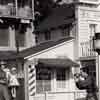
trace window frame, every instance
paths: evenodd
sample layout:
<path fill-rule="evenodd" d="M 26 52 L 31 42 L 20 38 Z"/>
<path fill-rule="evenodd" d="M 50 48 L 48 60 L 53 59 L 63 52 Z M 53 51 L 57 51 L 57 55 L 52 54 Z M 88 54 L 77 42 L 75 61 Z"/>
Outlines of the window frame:
<path fill-rule="evenodd" d="M 51 78 L 51 72 L 50 71 L 52 70 L 48 68 L 37 68 L 37 70 L 36 70 L 36 81 L 37 81 L 37 86 L 36 87 L 38 87 L 41 86 L 41 88 L 38 89 L 38 88 L 36 88 L 36 91 L 37 93 L 46 92 L 46 91 L 51 91 L 51 88 L 52 86 L 51 86 L 51 79 L 53 79 Z M 48 77 L 48 79 L 43 78 L 44 76 L 46 76 L 47 74 L 50 75 L 50 76 Z M 43 75 L 42 78 L 41 77 L 39 78 L 39 76 L 38 75 L 40 75 L 40 76 Z M 49 73 L 48 74 L 46 70 L 49 70 Z M 43 79 L 42 78 L 43 78 Z M 49 85 L 49 86 L 48 85 Z M 40 89 L 40 90 L 39 89 Z"/>
<path fill-rule="evenodd" d="M 60 89 L 65 89 L 66 87 L 66 78 L 67 80 L 66 74 L 66 70 L 68 69 L 64 69 L 61 68 L 57 69 L 56 68 L 56 85 L 57 87 L 55 88 Z M 61 73 L 62 70 L 62 75 L 63 75 L 61 79 L 61 76 L 60 79 L 57 79 L 58 78 L 57 74 L 58 72 L 58 74 Z M 61 74 L 60 74 L 60 75 L 61 75 Z"/>
<path fill-rule="evenodd" d="M 68 36 L 70 36 L 70 27 L 72 26 L 68 25 L 66 26 L 61 28 L 62 32 L 61 32 L 63 37 Z"/>
<path fill-rule="evenodd" d="M 46 31 L 45 33 L 44 31 L 44 36 L 45 40 L 51 40 L 51 32 L 50 31 Z"/>
<path fill-rule="evenodd" d="M 5 32 L 2 32 L 3 35 L 4 35 L 4 33 L 6 32 L 6 35 L 7 35 L 7 40 L 6 40 L 6 44 L 4 44 L 4 42 L 0 42 L 0 43 L 3 43 L 2 45 L 0 44 L 1 47 L 9 47 L 10 46 L 10 32 L 9 32 L 9 26 L 8 25 L 0 24 L 1 26 L 0 26 L 0 29 L 3 31 L 4 30 Z M 1 33 L 0 33 L 1 34 Z M 4 36 L 3 37 L 4 37 Z M 4 40 L 4 39 L 3 39 Z"/>
<path fill-rule="evenodd" d="M 97 24 L 93 24 L 95 23 L 91 24 L 93 23 L 89 24 L 89 29 L 90 39 L 95 35 L 96 29 Z"/>
<path fill-rule="evenodd" d="M 18 45 L 19 47 L 25 47 L 26 46 L 26 29 L 27 28 L 26 25 L 23 24 L 19 25 L 19 28 L 15 29 L 15 41 L 17 43 L 18 42 Z M 23 44 L 20 44 L 20 41 L 22 41 L 22 39 L 20 39 L 20 37 L 21 35 L 24 35 L 23 39 L 24 39 Z M 22 31 L 22 28 L 25 31 L 21 32 Z M 19 39 L 20 39 L 20 40 Z M 21 43 L 22 43 L 22 42 Z"/>

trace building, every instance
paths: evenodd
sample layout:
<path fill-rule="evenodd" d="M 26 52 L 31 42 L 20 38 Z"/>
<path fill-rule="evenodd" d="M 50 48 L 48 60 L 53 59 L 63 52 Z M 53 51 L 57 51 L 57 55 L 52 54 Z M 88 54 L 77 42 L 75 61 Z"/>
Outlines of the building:
<path fill-rule="evenodd" d="M 0 58 L 1 66 L 4 63 L 6 63 L 7 67 L 10 68 L 16 66 L 17 66 L 18 71 L 18 75 L 20 79 L 22 87 L 20 87 L 18 94 L 17 99 L 22 98 L 23 100 L 24 95 L 23 93 L 20 97 L 20 93 L 22 93 L 24 89 L 20 89 L 23 88 L 24 86 L 24 84 L 22 70 L 23 69 L 21 65 L 23 65 L 22 64 L 21 60 L 17 60 L 17 53 L 22 50 L 30 47 L 34 45 L 35 45 L 34 34 L 32 34 L 33 30 L 33 15 L 34 11 L 33 6 L 33 0 L 4 0 L 0 0 Z"/>
<path fill-rule="evenodd" d="M 51 93 L 46 95 L 52 95 L 49 97 L 54 97 L 54 100 L 62 98 L 65 100 L 66 98 L 71 100 L 75 99 L 76 98 L 81 98 L 81 93 L 80 93 L 74 98 L 74 94 L 76 90 L 76 88 L 74 80 L 74 76 L 73 76 L 75 72 L 79 72 L 79 65 L 76 61 L 76 57 L 75 56 L 77 43 L 76 39 L 77 39 L 76 35 L 76 31 L 77 25 L 74 23 L 76 22 L 75 15 L 75 5 L 73 4 L 62 4 L 62 5 L 57 7 L 53 9 L 52 13 L 42 22 L 38 25 L 34 31 L 34 33 L 36 36 L 36 43 L 37 45 L 23 51 L 19 53 L 19 56 L 25 59 L 24 65 L 26 78 L 25 82 L 28 88 L 25 88 L 26 96 L 26 100 L 28 99 L 31 100 L 32 98 L 40 100 L 41 99 L 50 98 L 47 96 L 45 98 L 45 93 Z M 30 75 L 28 71 L 30 68 L 30 67 L 37 71 L 31 76 L 35 76 L 33 82 L 29 77 Z M 33 94 L 35 93 L 35 97 Z M 56 94 L 57 96 L 53 95 Z M 70 13 L 65 13 L 68 12 Z M 32 85 L 31 83 L 32 81 Z"/>
<path fill-rule="evenodd" d="M 54 65 L 54 61 L 53 63 L 52 58 L 55 62 L 55 56 L 54 56 L 56 53 L 56 61 L 60 61 L 57 59 L 57 55 L 60 60 L 62 60 L 63 57 L 63 60 L 67 58 L 68 60 L 69 58 L 79 63 L 80 63 L 80 67 L 85 66 L 89 69 L 89 73 L 97 78 L 97 83 L 98 85 L 98 80 L 97 63 L 97 58 L 96 60 L 97 55 L 96 52 L 93 51 L 93 44 L 92 39 L 95 33 L 99 27 L 100 26 L 99 19 L 100 13 L 99 4 L 99 0 L 89 1 L 91 0 L 73 0 L 67 1 L 69 0 L 63 0 L 64 3 L 68 3 L 69 7 L 65 10 L 63 12 L 61 10 L 59 7 L 58 13 L 55 12 L 40 24 L 37 28 L 36 33 L 35 31 L 36 37 L 36 42 L 39 46 L 39 44 L 45 45 L 44 42 L 48 43 L 47 44 L 51 42 L 55 42 L 60 41 L 60 39 L 65 40 L 67 36 L 67 38 L 72 40 L 72 42 L 69 41 L 71 40 L 66 41 L 66 43 L 69 42 L 69 44 L 65 44 L 67 45 L 60 48 L 60 46 L 58 51 L 55 50 L 57 50 L 56 48 L 50 49 L 46 49 L 42 50 L 43 52 L 34 53 L 30 54 L 26 57 L 24 58 L 26 59 L 34 62 L 35 58 L 38 63 L 36 66 L 41 66 L 39 68 L 43 66 L 44 67 L 49 66 L 49 67 L 53 65 L 54 67 L 57 62 Z M 39 99 L 45 97 L 50 99 L 49 96 L 55 100 L 59 100 L 61 98 L 68 98 L 64 95 L 63 96 L 59 96 L 51 95 L 50 93 L 38 97 Z M 74 84 L 72 85 L 71 83 L 71 87 L 68 91 L 70 91 L 75 90 L 75 86 Z M 65 18 L 63 19 L 65 20 L 60 20 L 64 18 L 63 17 L 59 16 L 63 13 L 64 12 L 64 17 L 67 16 L 66 14 L 68 14 L 69 17 Z M 57 91 L 59 91 L 61 92 L 63 90 L 59 89 L 57 90 L 57 88 L 55 85 L 56 89 L 53 86 L 53 89 L 55 89 L 53 93 Z M 75 67 L 73 72 L 77 71 Z M 61 3 L 62 7 L 64 6 L 63 3 Z M 71 82 L 72 84 L 73 82 L 73 77 Z M 42 88 L 42 81 L 40 85 Z M 67 90 L 70 86 L 70 85 L 68 85 Z M 49 90 L 47 87 L 47 91 L 49 91 L 50 87 Z M 62 13 L 60 15 L 60 10 Z M 71 13 L 69 11 L 73 12 L 73 14 Z M 37 78 L 38 78 L 42 79 L 38 76 Z M 39 80 L 36 80 L 36 82 L 38 81 L 39 83 Z M 37 89 L 39 90 L 37 91 L 43 91 L 41 90 Z M 60 35 L 63 33 L 63 36 Z M 55 82 L 57 83 L 57 79 Z M 68 81 L 69 83 L 70 84 L 70 81 Z M 69 71 L 72 72 L 72 70 Z M 72 16 L 69 15 L 71 14 Z M 67 46 L 69 45 L 70 47 Z M 51 47 L 53 46 L 48 46 Z M 65 90 L 66 92 L 66 87 Z M 64 93 L 64 88 L 63 91 Z M 71 99 L 70 96 L 69 98 Z M 68 11 L 69 13 L 67 13 Z M 71 30 L 69 30 L 70 28 Z M 58 52 L 59 50 L 59 54 Z M 71 55 L 72 53 L 72 57 Z M 63 84 L 62 82 L 61 84 Z M 56 10 L 57 12 L 57 9 Z M 70 19 L 67 19 L 68 18 Z M 68 21 L 65 21 L 66 20 Z M 71 32 L 72 31 L 72 34 Z M 63 42 L 64 44 L 64 41 Z M 51 51 L 48 51 L 49 50 Z M 45 68 L 44 69 L 45 71 Z M 47 70 L 46 71 L 47 73 Z M 57 76 L 57 73 L 56 74 Z"/>
<path fill-rule="evenodd" d="M 68 99 L 72 100 L 74 98 L 76 89 L 74 81 L 73 76 L 74 73 L 79 71 L 79 63 L 81 66 L 85 65 L 91 69 L 89 73 L 95 75 L 96 67 L 96 56 L 95 52 L 93 52 L 92 42 L 91 40 L 94 35 L 94 33 L 99 26 L 99 18 L 100 14 L 99 5 L 99 1 L 95 0 L 94 1 L 86 0 L 63 0 L 60 7 L 53 9 L 53 10 L 52 14 L 41 23 L 36 29 L 32 35 L 32 33 L 34 29 L 34 27 L 32 23 L 34 14 L 33 5 L 33 4 L 32 0 L 25 1 L 21 0 L 16 0 L 16 3 L 12 0 L 1 0 L 0 2 L 1 6 L 0 10 L 1 14 L 0 19 L 0 34 L 1 32 L 0 41 L 0 61 L 2 61 L 6 62 L 8 67 L 16 66 L 18 70 L 18 75 L 20 82 L 21 85 L 17 93 L 17 99 L 21 99 L 30 100 L 34 98 L 35 99 L 41 100 L 48 99 L 58 100 L 63 98 L 63 100 L 67 98 Z M 32 71 L 36 70 L 33 76 L 29 78 L 30 74 L 28 73 Z M 81 97 L 80 92 L 75 98 Z M 63 4 L 63 2 L 69 4 Z M 33 69 L 30 71 L 31 67 Z M 32 84 L 30 83 L 28 82 L 32 82 Z M 32 93 L 31 95 L 29 94 Z M 35 97 L 34 95 L 35 92 Z"/>

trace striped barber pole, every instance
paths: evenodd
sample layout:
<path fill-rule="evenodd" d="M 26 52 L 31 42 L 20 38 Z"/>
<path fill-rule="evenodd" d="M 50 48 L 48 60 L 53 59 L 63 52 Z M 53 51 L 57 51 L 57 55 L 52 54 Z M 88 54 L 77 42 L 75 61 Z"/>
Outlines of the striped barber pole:
<path fill-rule="evenodd" d="M 35 66 L 33 65 L 34 66 L 29 65 L 28 70 L 28 84 L 29 96 L 34 96 L 36 91 L 36 77 Z"/>

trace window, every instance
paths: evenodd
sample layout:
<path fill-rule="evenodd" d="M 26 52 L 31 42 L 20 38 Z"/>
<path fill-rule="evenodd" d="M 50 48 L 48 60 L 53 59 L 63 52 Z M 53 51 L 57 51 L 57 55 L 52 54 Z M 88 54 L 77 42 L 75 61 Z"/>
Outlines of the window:
<path fill-rule="evenodd" d="M 90 33 L 90 37 L 91 39 L 94 35 L 96 31 L 96 24 L 90 24 L 89 27 Z"/>
<path fill-rule="evenodd" d="M 19 8 L 18 11 L 18 15 L 21 17 L 32 17 L 32 0 L 17 0 L 18 8 Z"/>
<path fill-rule="evenodd" d="M 62 28 L 62 36 L 69 36 L 70 34 L 70 28 L 68 27 L 64 28 Z"/>
<path fill-rule="evenodd" d="M 50 40 L 51 39 L 51 35 L 50 31 L 48 31 L 44 33 L 45 39 L 46 40 Z"/>
<path fill-rule="evenodd" d="M 16 1 L 12 0 L 0 0 L 0 4 L 4 5 L 10 3 L 14 3 Z"/>
<path fill-rule="evenodd" d="M 74 26 L 71 24 L 67 25 L 66 25 L 62 27 L 61 26 L 62 33 L 61 33 L 63 37 L 67 37 L 72 36 L 74 31 L 75 31 L 75 26 Z"/>
<path fill-rule="evenodd" d="M 57 69 L 56 75 L 57 79 L 57 88 L 65 88 L 66 86 L 66 70 L 64 69 Z"/>
<path fill-rule="evenodd" d="M 8 27 L 4 25 L 0 25 L 0 46 L 8 46 L 9 44 L 9 31 Z"/>
<path fill-rule="evenodd" d="M 25 35 L 26 31 L 26 27 L 23 25 L 21 25 L 19 29 L 16 30 L 16 37 L 15 37 L 18 42 L 18 44 L 20 47 L 24 47 L 25 45 L 26 40 L 25 37 L 26 33 Z"/>
<path fill-rule="evenodd" d="M 37 84 L 36 85 L 36 91 L 37 93 L 41 93 L 46 91 L 50 91 L 51 89 L 51 70 L 48 68 L 37 68 L 36 75 L 36 80 Z"/>

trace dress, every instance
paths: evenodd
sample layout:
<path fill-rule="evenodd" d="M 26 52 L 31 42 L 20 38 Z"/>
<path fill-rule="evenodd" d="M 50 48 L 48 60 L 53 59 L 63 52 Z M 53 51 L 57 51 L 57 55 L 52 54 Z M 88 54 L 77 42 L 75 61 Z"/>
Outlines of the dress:
<path fill-rule="evenodd" d="M 12 86 L 19 86 L 20 85 L 17 78 L 17 75 L 10 74 L 9 84 L 10 88 Z"/>

